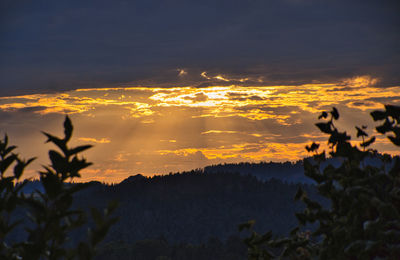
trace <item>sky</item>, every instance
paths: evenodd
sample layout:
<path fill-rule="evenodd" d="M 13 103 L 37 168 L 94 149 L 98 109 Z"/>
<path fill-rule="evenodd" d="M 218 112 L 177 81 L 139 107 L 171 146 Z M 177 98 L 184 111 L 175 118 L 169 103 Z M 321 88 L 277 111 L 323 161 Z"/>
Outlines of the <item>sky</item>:
<path fill-rule="evenodd" d="M 307 156 L 304 146 L 312 141 L 326 142 L 326 136 L 320 134 L 314 125 L 320 112 L 337 106 L 342 116 L 338 123 L 343 128 L 353 130 L 355 125 L 366 124 L 372 135 L 374 125 L 368 113 L 384 104 L 400 105 L 400 5 L 395 1 L 318 1 L 304 0 L 180 1 L 176 0 L 98 1 L 20 1 L 2 0 L 0 4 L 0 134 L 7 133 L 25 157 L 38 156 L 37 160 L 27 171 L 26 176 L 33 176 L 42 165 L 48 163 L 46 153 L 49 148 L 41 131 L 61 134 L 64 115 L 69 114 L 75 127 L 74 144 L 90 143 L 95 146 L 84 155 L 95 164 L 85 171 L 82 180 L 95 180 L 117 182 L 133 174 L 153 175 L 192 169 L 223 162 L 297 160 Z M 398 152 L 385 139 L 379 138 L 375 148 L 392 153 Z"/>

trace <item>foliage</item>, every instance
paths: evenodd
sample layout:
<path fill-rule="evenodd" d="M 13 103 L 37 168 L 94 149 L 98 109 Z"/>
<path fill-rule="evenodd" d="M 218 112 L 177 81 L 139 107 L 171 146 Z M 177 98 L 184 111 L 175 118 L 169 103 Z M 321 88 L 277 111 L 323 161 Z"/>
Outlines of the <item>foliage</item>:
<path fill-rule="evenodd" d="M 335 121 L 339 119 L 339 114 L 336 108 L 329 112 L 322 112 L 319 118 L 324 121 L 315 124 L 321 131 L 329 135 L 330 156 L 341 162 L 338 168 L 331 164 L 322 165 L 328 161 L 324 152 L 318 153 L 319 145 L 315 144 L 306 147 L 307 150 L 314 153 L 313 158 L 304 162 L 305 175 L 316 181 L 319 194 L 330 200 L 330 207 L 324 207 L 319 203 L 309 198 L 300 187 L 294 199 L 303 201 L 306 206 L 305 210 L 296 214 L 299 224 L 286 238 L 274 238 L 271 232 L 261 235 L 253 231 L 251 235 L 245 239 L 248 249 L 250 259 L 272 259 L 276 258 L 307 259 L 400 259 L 400 160 L 398 156 L 394 158 L 388 155 L 382 155 L 369 147 L 376 140 L 375 136 L 365 140 L 368 136 L 365 126 L 356 127 L 358 137 L 363 138 L 359 145 L 350 143 L 351 138 L 345 131 L 341 132 L 335 125 Z M 374 121 L 384 121 L 375 129 L 382 134 L 391 134 L 387 137 L 395 146 L 400 146 L 400 107 L 387 105 L 384 110 L 373 111 L 371 115 Z M 314 222 L 317 226 L 313 232 L 304 231 L 304 226 Z M 366 158 L 373 158 L 381 162 L 376 166 L 366 163 Z M 240 226 L 241 229 L 252 229 L 253 222 L 249 222 Z"/>
<path fill-rule="evenodd" d="M 73 127 L 70 120 L 67 116 L 64 123 L 64 138 L 60 138 L 44 132 L 48 139 L 47 142 L 53 143 L 60 151 L 50 150 L 49 157 L 51 162 L 50 166 L 44 166 L 44 170 L 40 172 L 40 182 L 44 189 L 43 193 L 39 190 L 27 195 L 21 192 L 27 181 L 20 182 L 24 170 L 35 158 L 25 161 L 20 159 L 19 155 L 11 152 L 17 147 L 8 145 L 7 135 L 0 143 L 0 240 L 0 259 L 91 259 L 94 255 L 95 246 L 104 238 L 110 226 L 118 220 L 110 215 L 116 207 L 116 203 L 112 203 L 102 212 L 95 208 L 91 209 L 93 225 L 88 231 L 88 239 L 79 243 L 69 240 L 71 232 L 82 226 L 88 222 L 85 211 L 72 208 L 74 194 L 83 189 L 87 188 L 88 184 L 72 184 L 73 179 L 80 177 L 80 171 L 91 164 L 83 158 L 79 158 L 78 154 L 90 148 L 90 144 L 69 149 L 68 143 L 72 137 Z M 28 235 L 24 241 L 11 242 L 6 238 L 12 231 L 22 226 Z M 13 174 L 6 174 L 7 169 L 14 163 Z M 16 220 L 18 210 L 24 212 L 23 216 Z"/>

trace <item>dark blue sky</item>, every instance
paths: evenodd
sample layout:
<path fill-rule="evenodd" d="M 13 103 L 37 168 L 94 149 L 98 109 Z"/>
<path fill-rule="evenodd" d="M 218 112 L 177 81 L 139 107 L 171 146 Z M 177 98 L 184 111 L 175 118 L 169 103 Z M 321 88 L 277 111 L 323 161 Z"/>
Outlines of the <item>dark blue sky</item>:
<path fill-rule="evenodd" d="M 314 81 L 326 82 L 335 79 L 367 74 L 381 79 L 381 85 L 400 84 L 400 7 L 397 1 L 325 1 L 291 0 L 272 1 L 260 0 L 225 1 L 207 0 L 198 1 L 190 0 L 91 1 L 83 0 L 59 1 L 29 1 L 1 0 L 0 8 L 0 95 L 35 93 L 92 87 L 113 86 L 126 83 L 130 84 L 201 83 L 200 73 L 204 71 L 235 76 L 246 76 L 263 77 L 267 83 L 300 83 Z M 185 69 L 188 73 L 184 82 L 177 75 L 177 68 Z"/>

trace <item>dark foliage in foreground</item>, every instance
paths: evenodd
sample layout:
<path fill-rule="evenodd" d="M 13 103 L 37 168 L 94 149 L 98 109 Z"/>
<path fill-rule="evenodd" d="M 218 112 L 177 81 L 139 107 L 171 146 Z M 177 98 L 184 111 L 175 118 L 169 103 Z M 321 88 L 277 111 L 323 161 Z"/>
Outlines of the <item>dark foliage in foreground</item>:
<path fill-rule="evenodd" d="M 70 119 L 66 117 L 64 125 L 64 131 L 65 135 L 62 139 L 46 133 L 48 141 L 56 145 L 59 151 L 49 150 L 50 166 L 44 166 L 44 171 L 40 172 L 40 182 L 43 191 L 36 190 L 27 195 L 21 191 L 28 182 L 16 183 L 21 179 L 24 169 L 35 159 L 23 160 L 17 154 L 13 153 L 15 146 L 9 146 L 7 135 L 0 143 L 0 259 L 91 259 L 94 255 L 95 246 L 106 236 L 109 227 L 117 220 L 110 215 L 117 205 L 111 204 L 102 212 L 95 208 L 90 209 L 93 223 L 88 231 L 87 237 L 79 242 L 71 241 L 72 231 L 87 224 L 87 214 L 83 211 L 72 207 L 75 194 L 88 187 L 88 184 L 70 185 L 68 182 L 80 177 L 79 171 L 90 165 L 85 159 L 77 157 L 79 153 L 91 147 L 90 145 L 68 148 L 68 142 L 72 135 L 73 128 Z M 22 239 L 10 239 L 15 232 L 20 233 L 25 230 Z M 5 173 L 14 163 L 13 174 Z"/>
<path fill-rule="evenodd" d="M 249 248 L 249 258 L 256 259 L 289 258 L 294 259 L 400 259 L 400 157 L 378 156 L 376 151 L 369 148 L 377 137 L 368 138 L 365 126 L 356 127 L 358 137 L 363 138 L 358 147 L 350 142 L 351 137 L 345 132 L 338 131 L 334 122 L 339 119 L 339 112 L 334 108 L 329 112 L 323 112 L 319 118 L 326 121 L 315 124 L 321 131 L 329 135 L 328 143 L 331 150 L 330 155 L 334 158 L 340 158 L 343 162 L 338 166 L 329 165 L 321 168 L 322 163 L 326 161 L 325 152 L 317 153 L 319 145 L 315 144 L 305 147 L 309 151 L 315 153 L 312 160 L 304 160 L 304 170 L 306 175 L 318 183 L 317 188 L 319 193 L 331 202 L 331 207 L 325 207 L 317 201 L 311 199 L 304 190 L 300 188 L 295 196 L 295 200 L 302 200 L 306 206 L 305 210 L 295 213 L 300 225 L 291 231 L 289 237 L 274 240 L 271 232 L 260 235 L 254 231 L 245 241 Z M 400 146 L 400 107 L 386 105 L 384 111 L 375 111 L 370 114 L 375 121 L 383 121 L 382 125 L 376 127 L 377 132 L 384 134 L 389 133 L 388 138 L 395 146 Z M 365 163 L 366 157 L 373 157 L 381 160 L 380 166 L 373 166 Z M 312 232 L 301 230 L 307 223 L 315 223 L 319 226 Z M 253 222 L 249 222 L 240 226 L 240 228 L 251 228 Z"/>

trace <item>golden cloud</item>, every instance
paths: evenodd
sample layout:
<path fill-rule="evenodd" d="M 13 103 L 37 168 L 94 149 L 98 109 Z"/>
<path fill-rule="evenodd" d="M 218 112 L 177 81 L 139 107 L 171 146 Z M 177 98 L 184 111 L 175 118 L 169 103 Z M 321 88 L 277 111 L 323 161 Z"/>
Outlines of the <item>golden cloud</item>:
<path fill-rule="evenodd" d="M 41 94 L 7 97 L 0 97 L 0 111 L 30 118 L 32 113 L 42 120 L 49 114 L 74 114 L 78 126 L 83 126 L 84 131 L 79 141 L 100 144 L 110 144 L 96 147 L 101 152 L 89 151 L 92 160 L 99 165 L 97 169 L 88 172 L 89 179 L 96 175 L 109 176 L 103 178 L 116 179 L 110 175 L 114 173 L 121 178 L 132 171 L 151 174 L 187 169 L 208 163 L 273 160 L 298 160 L 308 155 L 303 147 L 313 141 L 322 141 L 320 150 L 326 148 L 326 135 L 320 133 L 313 125 L 319 113 L 333 106 L 338 106 L 339 111 L 353 111 L 353 118 L 346 119 L 346 115 L 338 121 L 344 129 L 354 129 L 354 123 L 361 117 L 368 117 L 367 113 L 373 109 L 381 108 L 383 103 L 400 104 L 400 86 L 380 87 L 378 80 L 367 76 L 363 76 L 327 84 L 307 84 L 295 86 L 243 86 L 239 84 L 227 86 L 156 88 L 144 87 L 123 87 L 92 89 L 80 89 L 63 93 Z M 375 144 L 380 150 L 395 153 L 386 138 L 379 138 Z M 94 124 L 99 126 L 95 129 L 97 136 L 92 138 Z M 204 72 L 201 76 L 211 79 L 215 76 L 208 75 Z M 11 125 L 4 121 L 2 127 L 5 128 Z M 236 84 L 241 80 L 233 79 Z M 228 81 L 230 77 L 224 76 Z"/>
<path fill-rule="evenodd" d="M 192 117 L 226 117 L 237 116 L 255 120 L 274 119 L 281 124 L 290 124 L 287 120 L 300 111 L 307 111 L 313 113 L 319 112 L 324 107 L 341 103 L 351 108 L 363 110 L 374 109 L 381 107 L 380 103 L 370 100 L 389 97 L 396 97 L 400 100 L 400 87 L 380 88 L 375 86 L 379 80 L 366 76 L 349 79 L 335 84 L 307 84 L 296 86 L 240 86 L 236 85 L 228 86 L 214 86 L 201 88 L 189 87 L 161 88 L 129 87 L 123 87 L 99 89 L 80 89 L 66 93 L 56 94 L 40 94 L 0 98 L 0 109 L 6 111 L 15 111 L 28 108 L 41 107 L 34 112 L 42 115 L 50 113 L 79 113 L 94 114 L 96 109 L 103 106 L 119 106 L 122 110 L 130 112 L 125 117 L 143 118 L 143 122 L 151 122 L 151 118 L 145 118 L 154 115 L 163 115 L 159 108 L 168 107 L 197 108 L 199 112 Z M 277 114 L 271 109 L 291 106 L 296 109 L 286 114 Z M 204 71 L 203 76 L 208 77 Z"/>
<path fill-rule="evenodd" d="M 99 139 L 87 137 L 80 137 L 78 140 L 85 142 L 89 142 L 101 144 L 110 143 L 111 141 L 107 138 L 103 138 Z"/>

